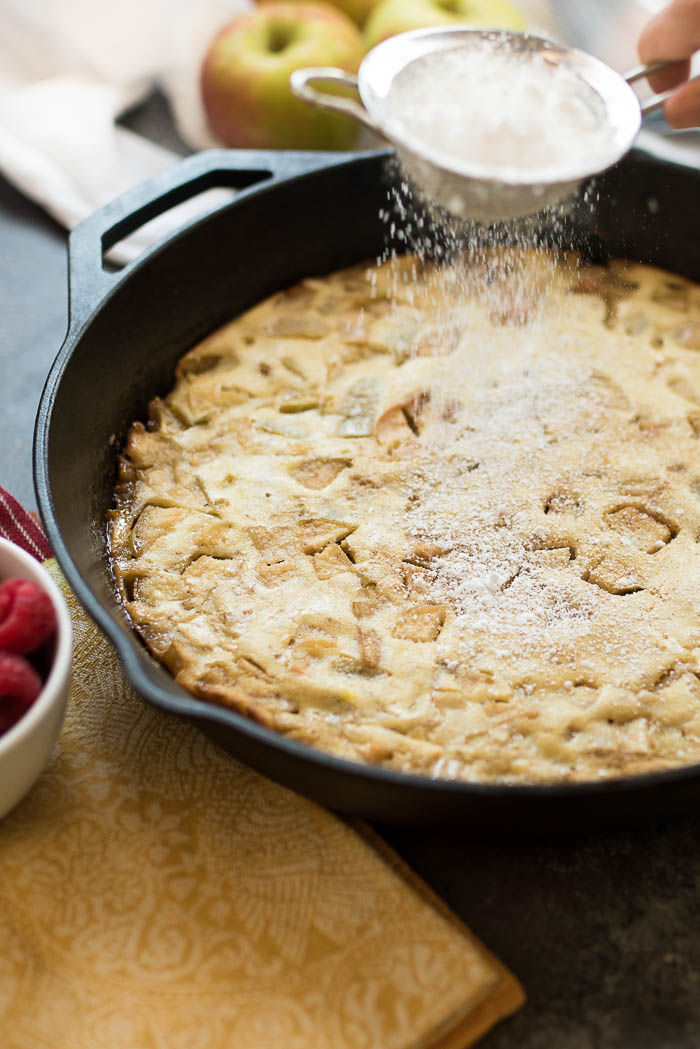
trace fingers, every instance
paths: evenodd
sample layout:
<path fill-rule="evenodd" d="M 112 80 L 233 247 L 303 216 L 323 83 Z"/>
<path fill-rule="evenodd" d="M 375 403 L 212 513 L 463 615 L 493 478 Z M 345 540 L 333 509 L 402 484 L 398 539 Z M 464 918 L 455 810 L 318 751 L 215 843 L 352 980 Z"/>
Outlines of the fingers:
<path fill-rule="evenodd" d="M 664 114 L 668 123 L 677 128 L 687 128 L 700 126 L 700 78 L 685 83 L 676 90 L 664 107 Z"/>
<path fill-rule="evenodd" d="M 674 0 L 648 23 L 639 38 L 638 49 L 641 60 L 645 64 L 659 60 L 688 59 L 700 46 L 700 0 Z M 661 72 L 649 78 L 652 88 L 656 91 L 667 91 L 688 78 L 690 64 L 686 61 L 677 66 Z"/>
<path fill-rule="evenodd" d="M 638 48 L 641 60 L 645 63 L 661 59 L 676 59 L 687 58 L 700 47 L 700 0 L 674 0 L 646 24 L 639 39 Z"/>
<path fill-rule="evenodd" d="M 641 61 L 646 64 L 661 60 L 679 60 L 675 65 L 648 78 L 653 91 L 662 92 L 678 87 L 664 108 L 667 121 L 676 128 L 686 128 L 700 125 L 700 82 L 687 82 L 690 71 L 689 57 L 700 48 L 700 0 L 674 0 L 646 24 L 639 39 L 638 48 Z"/>

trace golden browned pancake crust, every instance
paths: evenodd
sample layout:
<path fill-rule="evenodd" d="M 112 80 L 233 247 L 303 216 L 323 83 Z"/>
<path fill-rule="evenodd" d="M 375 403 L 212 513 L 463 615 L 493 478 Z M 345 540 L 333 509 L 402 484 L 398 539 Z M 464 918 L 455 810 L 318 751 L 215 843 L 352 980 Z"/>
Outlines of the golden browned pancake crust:
<path fill-rule="evenodd" d="M 422 774 L 486 782 L 588 780 L 653 771 L 700 761 L 700 289 L 682 279 L 643 265 L 584 266 L 577 259 L 512 252 L 451 269 L 424 268 L 414 257 L 308 280 L 265 301 L 200 343 L 180 361 L 174 391 L 151 405 L 149 424 L 133 424 L 124 453 L 111 530 L 114 571 L 128 614 L 155 656 L 197 697 L 236 709 L 289 736 L 344 757 Z"/>

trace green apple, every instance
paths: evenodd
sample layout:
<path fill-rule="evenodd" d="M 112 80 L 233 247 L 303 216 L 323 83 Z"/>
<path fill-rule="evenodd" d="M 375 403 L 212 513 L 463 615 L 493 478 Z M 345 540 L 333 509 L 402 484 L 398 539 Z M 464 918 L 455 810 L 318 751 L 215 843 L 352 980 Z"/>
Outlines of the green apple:
<path fill-rule="evenodd" d="M 364 53 L 364 41 L 358 28 L 345 14 L 326 3 L 278 0 L 240 15 L 224 28 L 214 40 L 203 62 L 201 73 L 202 100 L 212 131 L 227 145 L 246 148 L 341 149 L 351 148 L 357 133 L 357 126 L 348 118 L 314 108 L 293 96 L 289 84 L 290 75 L 296 69 L 308 66 L 334 66 L 356 73 Z"/>
<path fill-rule="evenodd" d="M 333 6 L 339 9 L 349 16 L 358 26 L 363 26 L 371 12 L 378 2 L 378 0 L 330 0 Z M 271 2 L 271 0 L 258 0 L 261 5 Z"/>
<path fill-rule="evenodd" d="M 524 21 L 519 11 L 506 0 L 382 0 L 373 10 L 365 26 L 366 47 L 372 48 L 382 40 L 402 32 L 420 28 L 465 24 L 476 26 L 513 29 L 524 29 Z"/>

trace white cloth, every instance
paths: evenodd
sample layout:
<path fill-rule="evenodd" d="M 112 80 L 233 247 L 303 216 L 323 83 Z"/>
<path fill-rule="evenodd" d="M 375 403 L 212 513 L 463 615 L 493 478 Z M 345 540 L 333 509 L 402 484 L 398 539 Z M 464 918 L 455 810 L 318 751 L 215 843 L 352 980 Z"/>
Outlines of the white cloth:
<path fill-rule="evenodd" d="M 144 97 L 157 83 L 168 95 L 179 132 L 192 149 L 218 145 L 207 130 L 200 99 L 198 77 L 201 60 L 213 35 L 229 20 L 252 4 L 247 0 L 0 0 L 0 172 L 69 228 L 137 182 L 169 167 L 177 158 L 175 154 L 114 123 L 118 115 Z M 200 199 L 173 211 L 121 245 L 115 257 L 126 262 L 166 230 L 184 221 L 188 214 L 207 205 Z"/>

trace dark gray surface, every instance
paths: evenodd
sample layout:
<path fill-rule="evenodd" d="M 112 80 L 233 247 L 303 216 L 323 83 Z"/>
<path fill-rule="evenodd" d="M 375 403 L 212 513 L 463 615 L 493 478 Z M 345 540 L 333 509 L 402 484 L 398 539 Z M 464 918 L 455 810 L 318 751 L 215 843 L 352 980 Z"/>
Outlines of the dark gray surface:
<path fill-rule="evenodd" d="M 436 834 L 390 831 L 383 834 L 413 867 L 522 981 L 529 999 L 523 1009 L 483 1040 L 484 1049 L 697 1049 L 700 1045 L 700 827 L 695 817 L 646 832 L 526 846 L 504 842 L 497 845 L 470 844 L 468 831 Z"/>
<path fill-rule="evenodd" d="M 700 1049 L 700 821 L 691 813 L 686 819 L 639 833 L 535 845 L 475 843 L 466 828 L 437 833 L 381 830 L 385 837 L 488 946 L 515 972 L 525 986 L 529 1001 L 521 1012 L 484 1038 L 483 1049 Z M 44 377 L 62 339 L 67 320 L 65 234 L 42 212 L 0 179 L 0 481 L 26 504 L 35 505 L 31 479 L 31 444 L 34 415 Z M 174 148 L 179 146 L 159 99 L 129 116 L 128 123 Z"/>
<path fill-rule="evenodd" d="M 67 321 L 66 266 L 66 233 L 42 211 L 23 197 L 5 181 L 0 180 L 0 482 L 26 505 L 35 506 L 32 478 L 31 454 L 34 417 L 46 374 L 61 344 Z"/>

